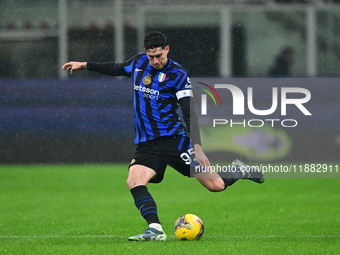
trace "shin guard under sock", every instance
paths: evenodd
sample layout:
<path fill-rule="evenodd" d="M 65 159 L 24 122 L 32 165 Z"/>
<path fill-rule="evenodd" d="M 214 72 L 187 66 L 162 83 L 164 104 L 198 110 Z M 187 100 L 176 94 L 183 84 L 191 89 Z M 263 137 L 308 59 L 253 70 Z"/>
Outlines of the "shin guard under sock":
<path fill-rule="evenodd" d="M 144 219 L 146 220 L 148 224 L 155 223 L 160 223 L 157 212 L 157 207 L 155 202 L 153 198 L 149 192 L 148 191 L 146 186 L 142 185 L 132 188 L 130 191 L 134 199 L 135 203 L 136 206 L 139 211 Z"/>

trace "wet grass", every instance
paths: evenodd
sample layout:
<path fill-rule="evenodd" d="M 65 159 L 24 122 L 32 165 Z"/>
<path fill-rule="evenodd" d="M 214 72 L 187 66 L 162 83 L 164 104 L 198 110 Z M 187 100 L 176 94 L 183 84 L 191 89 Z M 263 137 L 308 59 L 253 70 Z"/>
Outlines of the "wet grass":
<path fill-rule="evenodd" d="M 129 236 L 141 233 L 147 226 L 134 206 L 131 195 L 125 183 L 127 175 L 127 165 L 103 164 L 101 165 L 1 165 L 0 170 L 0 254 L 189 254 L 338 254 L 340 245 L 340 179 L 279 179 L 269 178 L 262 186 L 248 181 L 240 181 L 222 193 L 211 193 L 203 188 L 196 180 L 184 177 L 168 168 L 164 181 L 160 184 L 150 184 L 148 188 L 156 201 L 161 222 L 168 236 L 168 242 L 127 242 Z M 184 213 L 192 213 L 200 216 L 205 225 L 205 232 L 201 241 L 178 241 L 173 232 L 173 225 L 176 219 Z"/>

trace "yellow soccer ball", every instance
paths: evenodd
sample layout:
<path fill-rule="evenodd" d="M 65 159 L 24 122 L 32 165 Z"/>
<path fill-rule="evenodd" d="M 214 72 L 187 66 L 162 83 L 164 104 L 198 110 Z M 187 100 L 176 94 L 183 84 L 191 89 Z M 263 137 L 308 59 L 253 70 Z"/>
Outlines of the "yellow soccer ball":
<path fill-rule="evenodd" d="M 180 240 L 198 240 L 203 236 L 204 230 L 204 225 L 201 219 L 197 216 L 193 214 L 184 214 L 178 218 L 174 226 L 174 229 L 176 237 Z"/>

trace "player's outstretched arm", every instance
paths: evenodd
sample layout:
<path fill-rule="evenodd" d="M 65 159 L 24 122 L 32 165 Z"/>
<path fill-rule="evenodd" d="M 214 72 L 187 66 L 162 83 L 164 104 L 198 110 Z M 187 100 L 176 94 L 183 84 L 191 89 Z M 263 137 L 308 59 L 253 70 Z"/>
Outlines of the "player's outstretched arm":
<path fill-rule="evenodd" d="M 87 62 L 80 62 L 70 61 L 72 62 L 65 63 L 62 68 L 64 70 L 70 70 L 70 74 L 74 73 L 73 72 L 73 71 L 86 69 L 87 67 Z"/>

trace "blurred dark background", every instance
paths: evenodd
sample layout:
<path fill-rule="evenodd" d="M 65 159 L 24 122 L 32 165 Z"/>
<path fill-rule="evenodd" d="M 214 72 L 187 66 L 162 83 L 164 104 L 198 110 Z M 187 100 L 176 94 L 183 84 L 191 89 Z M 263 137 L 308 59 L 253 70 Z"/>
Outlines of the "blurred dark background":
<path fill-rule="evenodd" d="M 89 162 L 105 162 L 130 161 L 134 151 L 133 99 L 131 81 L 125 78 L 114 78 L 87 71 L 77 72 L 71 76 L 61 69 L 62 64 L 68 61 L 124 61 L 143 51 L 143 38 L 146 31 L 159 30 L 166 34 L 171 48 L 169 57 L 187 69 L 193 81 L 204 82 L 206 78 L 212 87 L 215 81 L 249 87 L 254 86 L 260 90 L 269 91 L 272 87 L 293 86 L 311 89 L 313 97 L 308 104 L 314 111 L 308 122 L 302 121 L 296 129 L 278 128 L 284 135 L 288 145 L 286 152 L 274 157 L 267 156 L 267 160 L 334 160 L 340 144 L 339 117 L 334 109 L 339 109 L 339 95 L 338 78 L 340 74 L 340 6 L 337 1 L 302 0 L 214 0 L 210 1 L 196 0 L 174 1 L 146 0 L 102 0 L 98 1 L 80 0 L 71 1 L 61 0 L 0 0 L 0 163 Z M 256 135 L 250 146 L 256 149 L 267 143 L 272 134 Z M 271 97 L 264 98 L 260 92 L 253 103 L 267 109 L 271 104 Z M 200 100 L 199 95 L 196 100 L 198 113 Z M 242 155 L 257 160 L 250 153 Z M 313 153 L 307 150 L 313 147 Z M 225 104 L 231 103 L 229 98 Z"/>

